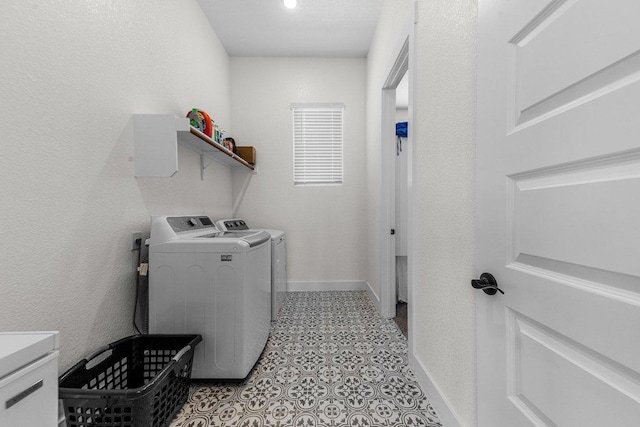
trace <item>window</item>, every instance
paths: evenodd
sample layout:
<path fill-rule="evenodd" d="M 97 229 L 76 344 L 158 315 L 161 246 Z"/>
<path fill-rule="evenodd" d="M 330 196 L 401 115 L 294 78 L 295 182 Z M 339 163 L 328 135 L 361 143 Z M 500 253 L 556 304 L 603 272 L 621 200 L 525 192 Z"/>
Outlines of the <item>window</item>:
<path fill-rule="evenodd" d="M 306 104 L 292 106 L 294 135 L 294 185 L 314 185 L 341 184 L 343 179 L 343 122 L 344 104 Z"/>

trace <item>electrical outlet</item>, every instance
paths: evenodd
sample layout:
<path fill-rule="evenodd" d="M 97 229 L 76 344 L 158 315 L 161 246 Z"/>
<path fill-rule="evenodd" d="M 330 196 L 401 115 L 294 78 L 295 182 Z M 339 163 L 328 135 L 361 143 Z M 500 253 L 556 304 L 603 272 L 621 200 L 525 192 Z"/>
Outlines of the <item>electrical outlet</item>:
<path fill-rule="evenodd" d="M 142 232 L 132 232 L 131 235 L 131 251 L 136 250 L 140 247 L 139 246 L 136 242 L 137 239 L 142 239 Z"/>

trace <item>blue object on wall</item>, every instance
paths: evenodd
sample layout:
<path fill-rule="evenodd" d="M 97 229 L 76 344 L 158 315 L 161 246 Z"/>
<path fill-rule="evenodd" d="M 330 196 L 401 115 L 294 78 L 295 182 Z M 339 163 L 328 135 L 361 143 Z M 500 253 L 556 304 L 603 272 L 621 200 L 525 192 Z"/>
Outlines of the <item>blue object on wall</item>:
<path fill-rule="evenodd" d="M 401 137 L 407 137 L 408 131 L 408 122 L 399 122 L 397 123 L 396 124 L 396 136 Z"/>
<path fill-rule="evenodd" d="M 402 151 L 402 142 L 401 138 L 406 138 L 408 134 L 408 122 L 397 122 L 396 125 L 397 147 L 396 145 L 397 153 L 395 153 L 399 156 Z"/>

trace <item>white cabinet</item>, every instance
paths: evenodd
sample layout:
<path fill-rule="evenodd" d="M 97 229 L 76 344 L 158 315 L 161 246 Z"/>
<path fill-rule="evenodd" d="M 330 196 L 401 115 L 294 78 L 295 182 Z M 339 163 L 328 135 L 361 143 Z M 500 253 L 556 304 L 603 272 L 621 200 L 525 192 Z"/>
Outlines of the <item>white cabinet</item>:
<path fill-rule="evenodd" d="M 190 126 L 188 117 L 177 117 L 171 114 L 134 114 L 133 119 L 135 171 L 135 177 L 171 177 L 178 169 L 178 144 L 183 146 L 201 155 L 201 170 L 205 169 L 204 159 L 209 158 L 233 168 L 254 172 L 256 168 L 240 157 L 214 141 L 205 134 Z"/>
<path fill-rule="evenodd" d="M 59 338 L 57 332 L 19 332 L 15 333 L 0 333 L 0 426 L 26 426 L 53 427 L 58 425 L 58 356 Z"/>

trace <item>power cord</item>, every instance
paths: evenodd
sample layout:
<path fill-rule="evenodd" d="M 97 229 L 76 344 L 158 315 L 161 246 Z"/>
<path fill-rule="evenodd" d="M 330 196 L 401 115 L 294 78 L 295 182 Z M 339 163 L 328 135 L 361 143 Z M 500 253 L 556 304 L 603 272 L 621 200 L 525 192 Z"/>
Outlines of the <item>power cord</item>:
<path fill-rule="evenodd" d="M 138 306 L 140 290 L 140 276 L 146 276 L 147 272 L 147 264 L 142 262 L 142 240 L 143 239 L 139 238 L 134 241 L 136 242 L 138 254 L 138 259 L 136 271 L 136 287 L 134 307 L 132 323 L 134 328 L 139 335 L 143 334 L 138 326 L 136 321 Z"/>

